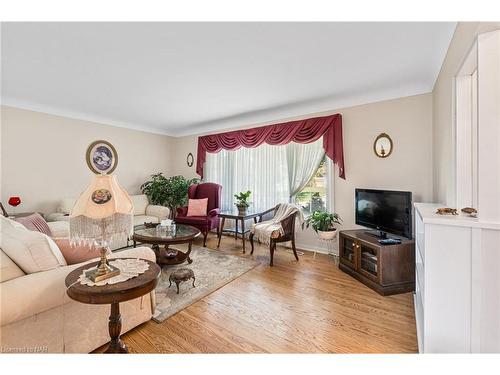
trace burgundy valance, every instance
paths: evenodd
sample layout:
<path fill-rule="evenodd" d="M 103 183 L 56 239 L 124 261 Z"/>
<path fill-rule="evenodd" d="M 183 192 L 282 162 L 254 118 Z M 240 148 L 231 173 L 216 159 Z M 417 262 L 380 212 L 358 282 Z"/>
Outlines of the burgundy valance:
<path fill-rule="evenodd" d="M 333 115 L 264 126 L 260 127 L 202 136 L 198 138 L 198 146 L 196 172 L 203 178 L 203 166 L 206 160 L 206 152 L 217 153 L 223 149 L 228 150 L 235 150 L 241 147 L 253 148 L 265 143 L 272 145 L 284 145 L 291 142 L 302 143 L 311 143 L 323 136 L 323 146 L 326 154 L 339 168 L 339 176 L 345 180 L 344 158 L 343 153 L 342 124 L 342 116 L 338 114 Z"/>

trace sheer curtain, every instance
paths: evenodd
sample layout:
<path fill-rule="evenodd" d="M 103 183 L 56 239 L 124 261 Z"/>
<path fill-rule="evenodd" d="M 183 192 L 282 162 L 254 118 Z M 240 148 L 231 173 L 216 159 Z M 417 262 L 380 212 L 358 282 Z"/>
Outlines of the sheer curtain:
<path fill-rule="evenodd" d="M 285 146 L 286 150 L 290 199 L 304 188 L 317 170 L 325 156 L 325 152 L 321 142 L 316 141 L 310 144 L 300 144 L 292 142 Z"/>
<path fill-rule="evenodd" d="M 222 185 L 222 210 L 228 210 L 234 209 L 234 194 L 243 191 L 251 190 L 252 194 L 250 199 L 252 203 L 250 208 L 258 211 L 268 209 L 279 203 L 290 201 L 291 197 L 303 188 L 314 174 L 325 154 L 322 143 L 322 138 L 315 142 L 307 144 L 290 143 L 282 146 L 273 146 L 265 144 L 255 148 L 243 148 L 233 151 L 222 150 L 218 153 L 208 153 L 205 166 L 205 180 L 209 182 L 215 182 Z"/>

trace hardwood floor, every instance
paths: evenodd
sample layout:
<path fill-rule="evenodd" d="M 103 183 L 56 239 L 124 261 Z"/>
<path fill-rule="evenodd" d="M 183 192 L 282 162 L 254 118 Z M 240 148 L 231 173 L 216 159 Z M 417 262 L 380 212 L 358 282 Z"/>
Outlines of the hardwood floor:
<path fill-rule="evenodd" d="M 275 267 L 268 267 L 269 253 L 267 247 L 257 245 L 253 257 L 262 264 L 237 279 L 178 313 L 160 324 L 149 321 L 122 336 L 132 353 L 398 353 L 417 352 L 417 344 L 412 293 L 383 297 L 338 269 L 332 257 L 325 255 L 305 252 L 297 263 L 292 254 L 281 248 L 275 253 Z M 241 256 L 252 257 L 248 254 L 242 254 L 241 241 L 225 236 L 222 240 L 220 251 Z M 207 248 L 216 249 L 216 236 L 210 234 Z"/>

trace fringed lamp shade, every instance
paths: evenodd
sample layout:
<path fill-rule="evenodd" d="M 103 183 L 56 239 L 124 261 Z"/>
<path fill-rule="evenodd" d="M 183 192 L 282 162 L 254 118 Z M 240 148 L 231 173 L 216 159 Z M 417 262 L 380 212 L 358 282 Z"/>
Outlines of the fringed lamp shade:
<path fill-rule="evenodd" d="M 71 213 L 70 220 L 70 239 L 72 243 L 96 245 L 107 247 L 110 242 L 121 238 L 125 238 L 131 234 L 133 227 L 133 204 L 128 194 L 124 189 L 120 187 L 114 175 L 106 175 L 96 175 L 88 188 L 82 194 L 78 199 Z"/>

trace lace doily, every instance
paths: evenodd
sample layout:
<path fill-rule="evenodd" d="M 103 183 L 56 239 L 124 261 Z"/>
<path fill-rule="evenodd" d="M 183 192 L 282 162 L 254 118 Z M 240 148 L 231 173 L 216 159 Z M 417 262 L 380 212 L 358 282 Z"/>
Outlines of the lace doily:
<path fill-rule="evenodd" d="M 80 276 L 78 280 L 82 285 L 93 286 L 101 286 L 109 284 L 114 284 L 128 280 L 139 275 L 143 273 L 149 269 L 149 264 L 145 261 L 141 259 L 118 259 L 114 260 L 110 260 L 109 264 L 116 267 L 120 270 L 120 274 L 111 278 L 103 280 L 98 282 L 94 282 L 87 278 L 85 274 L 88 271 L 96 267 L 89 268 L 84 270 Z"/>

